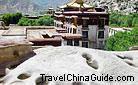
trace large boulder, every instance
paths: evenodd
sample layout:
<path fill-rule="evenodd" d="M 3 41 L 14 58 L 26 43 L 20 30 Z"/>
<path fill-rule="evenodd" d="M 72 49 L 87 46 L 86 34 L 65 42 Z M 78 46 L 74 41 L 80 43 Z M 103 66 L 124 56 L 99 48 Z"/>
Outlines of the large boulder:
<path fill-rule="evenodd" d="M 42 48 L 35 50 L 36 55 L 18 66 L 18 67 L 12 70 L 7 70 L 7 73 L 5 77 L 1 79 L 1 84 L 4 85 L 55 85 L 137 85 L 138 83 L 138 51 L 115 52 L 108 51 L 104 51 L 92 49 L 78 47 L 62 46 L 60 47 L 50 47 Z M 48 81 L 42 82 L 45 76 L 54 76 L 52 80 L 51 81 L 50 77 L 46 77 Z M 110 75 L 111 76 L 113 77 L 113 81 L 109 81 L 109 80 Z M 79 77 L 83 75 L 84 80 Z M 43 77 L 39 74 L 46 74 Z M 77 76 L 77 78 L 75 77 L 73 81 L 73 76 Z M 118 80 L 121 80 L 119 81 L 115 80 L 120 76 Z M 105 80 L 107 80 L 106 76 L 108 76 L 108 81 Z M 100 78 L 104 79 L 100 81 L 97 81 L 101 79 Z M 89 75 L 89 80 L 88 78 Z"/>

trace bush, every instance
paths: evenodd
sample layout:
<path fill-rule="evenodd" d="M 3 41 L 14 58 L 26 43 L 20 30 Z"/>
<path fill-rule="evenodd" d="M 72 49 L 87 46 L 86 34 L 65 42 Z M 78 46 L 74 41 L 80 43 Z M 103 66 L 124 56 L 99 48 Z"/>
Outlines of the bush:
<path fill-rule="evenodd" d="M 30 21 L 28 18 L 25 18 L 23 17 L 19 20 L 18 25 L 23 26 L 28 26 Z"/>
<path fill-rule="evenodd" d="M 23 26 L 53 26 L 54 23 L 54 19 L 49 16 L 46 16 L 42 17 L 38 19 L 33 20 L 26 18 L 23 17 L 23 19 L 22 17 L 18 23 L 18 25 Z"/>
<path fill-rule="evenodd" d="M 38 26 L 39 24 L 41 26 L 42 25 L 49 26 L 53 26 L 54 25 L 53 22 L 54 24 L 54 19 L 49 16 L 45 16 L 40 18 L 36 21 Z"/>
<path fill-rule="evenodd" d="M 132 24 L 133 27 L 138 27 L 138 17 L 137 17 L 133 19 Z"/>
<path fill-rule="evenodd" d="M 18 23 L 20 18 L 22 17 L 22 14 L 20 13 L 10 14 L 12 13 L 6 13 L 8 14 L 4 14 L 2 15 L 2 19 L 8 27 L 9 24 L 17 24 Z"/>

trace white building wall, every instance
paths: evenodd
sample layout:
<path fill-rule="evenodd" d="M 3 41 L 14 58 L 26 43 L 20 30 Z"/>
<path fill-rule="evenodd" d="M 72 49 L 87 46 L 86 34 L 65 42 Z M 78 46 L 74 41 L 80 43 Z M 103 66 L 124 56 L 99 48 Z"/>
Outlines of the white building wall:
<path fill-rule="evenodd" d="M 107 37 L 108 39 L 109 33 L 109 26 L 105 25 L 104 29 L 105 27 L 104 35 L 106 36 L 104 36 L 106 41 Z"/>
<path fill-rule="evenodd" d="M 90 48 L 96 48 L 97 36 L 97 32 L 98 26 L 96 25 L 91 25 L 87 26 L 89 27 L 88 33 L 89 45 Z"/>

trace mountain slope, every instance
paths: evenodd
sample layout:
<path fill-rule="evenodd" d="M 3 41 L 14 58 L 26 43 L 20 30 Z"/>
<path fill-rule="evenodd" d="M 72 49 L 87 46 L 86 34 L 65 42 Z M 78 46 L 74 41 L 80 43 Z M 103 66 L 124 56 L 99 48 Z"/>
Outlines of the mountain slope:
<path fill-rule="evenodd" d="M 10 12 L 11 13 L 18 12 L 27 13 L 31 13 L 40 9 L 41 7 L 38 5 L 34 3 L 30 0 L 0 0 L 0 13 L 5 13 Z"/>
<path fill-rule="evenodd" d="M 56 7 L 64 4 L 69 0 L 0 0 L 0 14 L 9 12 L 12 13 L 17 12 L 21 12 L 25 14 L 32 14 L 38 12 L 42 10 L 44 10 L 50 7 L 56 8 Z"/>
<path fill-rule="evenodd" d="M 29 14 L 40 13 L 38 12 L 46 9 L 50 7 L 57 8 L 57 6 L 60 6 L 72 0 L 0 0 L 0 14 L 3 13 L 11 12 L 9 13 L 17 12 L 21 12 L 27 14 L 25 13 Z M 86 2 L 87 3 L 94 6 L 99 7 L 105 7 L 107 8 L 108 6 L 109 10 L 113 10 L 114 12 L 114 10 L 126 12 L 135 12 L 137 7 L 138 10 L 138 0 L 85 0 Z"/>

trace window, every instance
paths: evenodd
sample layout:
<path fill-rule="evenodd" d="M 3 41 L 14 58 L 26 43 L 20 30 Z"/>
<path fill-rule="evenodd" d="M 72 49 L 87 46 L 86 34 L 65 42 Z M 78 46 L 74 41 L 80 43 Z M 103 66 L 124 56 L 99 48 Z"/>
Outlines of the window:
<path fill-rule="evenodd" d="M 70 28 L 70 33 L 72 33 L 72 28 Z"/>
<path fill-rule="evenodd" d="M 68 19 L 67 17 L 66 22 L 71 23 L 71 19 L 69 17 Z"/>
<path fill-rule="evenodd" d="M 98 38 L 104 38 L 104 31 L 99 31 L 98 36 Z"/>
<path fill-rule="evenodd" d="M 82 25 L 83 20 L 80 18 L 77 19 L 77 24 L 80 25 Z"/>
<path fill-rule="evenodd" d="M 73 29 L 73 34 L 76 34 L 76 29 Z"/>
<path fill-rule="evenodd" d="M 63 24 L 61 24 L 61 28 L 63 28 Z"/>
<path fill-rule="evenodd" d="M 69 28 L 67 28 L 67 33 L 69 33 Z"/>
<path fill-rule="evenodd" d="M 74 46 L 79 46 L 79 40 L 74 40 Z"/>
<path fill-rule="evenodd" d="M 104 25 L 105 21 L 104 19 L 100 19 L 99 22 L 99 29 L 104 29 Z"/>
<path fill-rule="evenodd" d="M 59 27 L 59 24 L 57 24 L 57 27 Z"/>
<path fill-rule="evenodd" d="M 89 21 L 92 21 L 88 23 L 91 23 L 93 25 L 97 25 L 98 20 L 97 19 L 93 19 Z"/>
<path fill-rule="evenodd" d="M 105 21 L 105 25 L 109 25 L 109 20 L 107 18 Z"/>
<path fill-rule="evenodd" d="M 81 26 L 85 27 L 88 27 L 88 20 L 87 19 L 83 19 L 83 25 Z"/>
<path fill-rule="evenodd" d="M 102 49 L 104 48 L 104 41 L 99 41 L 99 47 L 97 48 Z"/>
<path fill-rule="evenodd" d="M 72 40 L 67 40 L 67 45 L 73 46 L 73 44 Z"/>
<path fill-rule="evenodd" d="M 56 26 L 56 22 L 54 22 L 54 26 Z"/>
<path fill-rule="evenodd" d="M 84 47 L 88 48 L 88 42 L 82 42 L 82 47 Z"/>
<path fill-rule="evenodd" d="M 88 38 L 88 31 L 82 31 L 82 34 L 83 38 Z"/>

